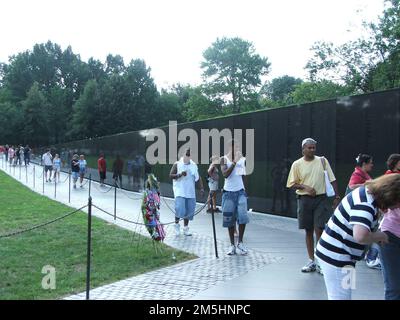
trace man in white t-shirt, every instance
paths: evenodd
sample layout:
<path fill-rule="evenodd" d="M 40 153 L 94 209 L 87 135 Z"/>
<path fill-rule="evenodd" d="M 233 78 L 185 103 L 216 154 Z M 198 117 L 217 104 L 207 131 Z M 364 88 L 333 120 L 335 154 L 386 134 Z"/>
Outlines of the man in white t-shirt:
<path fill-rule="evenodd" d="M 53 156 L 52 158 L 49 148 L 45 154 L 43 154 L 42 159 L 44 165 L 45 177 L 46 182 L 51 182 L 51 177 L 53 166 L 53 160 L 52 162 Z M 48 171 L 49 173 L 49 179 L 48 176 Z"/>
<path fill-rule="evenodd" d="M 196 204 L 195 184 L 197 181 L 201 189 L 201 194 L 204 195 L 204 190 L 202 180 L 199 175 L 197 166 L 190 158 L 190 150 L 188 149 L 183 157 L 179 161 L 175 162 L 170 172 L 170 178 L 173 179 L 173 188 L 175 200 L 175 230 L 176 236 L 180 236 L 180 226 L 179 222 L 182 218 L 184 221 L 184 235 L 191 236 L 189 229 L 189 221 L 193 220 Z"/>
<path fill-rule="evenodd" d="M 234 255 L 238 253 L 242 255 L 247 255 L 248 251 L 243 242 L 243 238 L 246 225 L 249 221 L 249 218 L 247 212 L 247 195 L 246 193 L 243 179 L 246 174 L 245 169 L 245 159 L 242 155 L 238 142 L 234 140 L 230 142 L 230 150 L 228 154 L 221 158 L 221 170 L 225 179 L 222 197 L 223 227 L 228 228 L 231 245 L 227 254 L 230 255 Z M 239 225 L 239 237 L 237 245 L 235 243 L 235 238 L 234 236 L 236 221 Z"/>

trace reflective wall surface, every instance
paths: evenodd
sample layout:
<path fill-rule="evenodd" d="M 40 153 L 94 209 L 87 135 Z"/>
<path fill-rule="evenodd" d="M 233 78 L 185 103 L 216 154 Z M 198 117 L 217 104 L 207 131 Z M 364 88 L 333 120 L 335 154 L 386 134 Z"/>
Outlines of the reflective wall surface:
<path fill-rule="evenodd" d="M 342 196 L 355 165 L 355 158 L 360 153 L 366 153 L 373 156 L 375 165 L 371 176 L 376 177 L 384 173 L 386 160 L 390 154 L 399 152 L 399 126 L 400 122 L 399 101 L 400 89 L 381 92 L 277 109 L 261 111 L 239 115 L 160 128 L 165 134 L 166 164 L 149 164 L 146 160 L 146 151 L 156 141 L 146 141 L 154 130 L 145 130 L 68 143 L 51 147 L 53 155 L 58 152 L 63 160 L 64 170 L 69 170 L 71 157 L 75 153 L 85 155 L 93 180 L 99 180 L 96 163 L 100 153 L 104 153 L 107 163 L 107 177 L 106 182 L 113 185 L 113 164 L 118 154 L 123 161 L 122 188 L 138 191 L 142 188 L 146 173 L 153 172 L 161 182 L 161 191 L 164 196 L 172 196 L 172 182 L 169 178 L 169 172 L 172 166 L 168 161 L 170 156 L 168 152 L 176 134 L 186 135 L 184 129 L 192 129 L 198 134 L 198 158 L 205 151 L 212 156 L 211 141 L 201 141 L 201 132 L 205 129 L 228 129 L 233 133 L 234 129 L 242 129 L 242 149 L 245 156 L 251 150 L 254 155 L 254 172 L 247 177 L 247 192 L 249 196 L 249 207 L 256 211 L 292 217 L 296 217 L 296 200 L 294 192 L 285 188 L 287 177 L 292 162 L 301 157 L 301 141 L 308 136 L 317 140 L 317 155 L 323 155 L 329 160 L 337 178 Z M 254 142 L 245 140 L 245 129 L 254 129 Z M 209 164 L 199 164 L 200 174 L 204 181 Z M 223 155 L 223 139 L 221 139 L 219 155 Z M 177 147 L 184 145 L 185 141 L 177 141 Z M 221 175 L 219 187 L 223 187 L 223 179 Z M 44 149 L 36 150 L 37 155 L 43 153 Z M 208 146 L 207 150 L 202 150 L 202 144 Z M 198 201 L 206 201 L 198 195 Z"/>

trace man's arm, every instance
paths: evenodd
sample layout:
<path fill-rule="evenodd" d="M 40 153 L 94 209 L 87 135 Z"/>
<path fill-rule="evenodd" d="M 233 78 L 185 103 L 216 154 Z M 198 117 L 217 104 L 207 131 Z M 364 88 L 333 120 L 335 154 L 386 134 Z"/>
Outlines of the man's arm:
<path fill-rule="evenodd" d="M 333 208 L 336 208 L 340 202 L 341 200 L 341 198 L 339 194 L 337 182 L 336 180 L 331 182 L 333 188 L 335 192 L 335 198 L 333 202 Z"/>
<path fill-rule="evenodd" d="M 236 165 L 236 162 L 233 162 L 232 166 L 229 168 L 227 167 L 226 160 L 223 158 L 222 157 L 220 163 L 221 167 L 221 171 L 224 178 L 228 178 L 234 169 Z"/>
<path fill-rule="evenodd" d="M 316 192 L 315 189 L 309 186 L 303 184 L 299 184 L 295 183 L 296 184 L 292 185 L 291 189 L 296 190 L 303 190 L 309 194 L 311 196 L 316 196 Z"/>
<path fill-rule="evenodd" d="M 170 175 L 169 175 L 171 179 L 178 179 L 183 175 L 181 174 L 177 174 L 177 164 L 175 163 L 171 169 L 170 171 Z"/>

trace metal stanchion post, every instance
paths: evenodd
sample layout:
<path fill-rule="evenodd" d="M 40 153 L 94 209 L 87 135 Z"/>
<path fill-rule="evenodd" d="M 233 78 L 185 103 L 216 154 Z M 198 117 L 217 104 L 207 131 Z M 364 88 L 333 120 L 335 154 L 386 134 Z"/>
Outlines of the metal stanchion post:
<path fill-rule="evenodd" d="M 34 164 L 33 169 L 33 187 L 35 190 L 35 179 L 36 181 L 35 172 L 35 168 L 36 168 Z"/>
<path fill-rule="evenodd" d="M 55 200 L 56 198 L 57 184 L 57 180 L 55 179 L 57 179 L 55 176 L 54 180 L 55 186 L 54 195 Z"/>
<path fill-rule="evenodd" d="M 215 251 L 215 255 L 217 259 L 218 257 L 217 243 L 216 236 L 215 219 L 214 214 L 214 209 L 212 201 L 212 194 L 211 196 L 211 211 L 212 219 L 213 233 L 214 241 Z"/>
<path fill-rule="evenodd" d="M 115 188 L 114 193 L 114 220 L 116 220 L 116 202 L 117 190 L 117 186 L 115 181 L 114 183 L 114 190 Z"/>
<path fill-rule="evenodd" d="M 86 300 L 89 300 L 90 286 L 90 281 L 91 261 L 91 228 L 92 208 L 92 199 L 93 198 L 89 197 L 88 202 L 88 221 L 87 242 L 87 265 L 86 286 Z"/>
<path fill-rule="evenodd" d="M 15 178 L 15 166 L 14 164 L 13 171 L 13 175 Z"/>
<path fill-rule="evenodd" d="M 45 168 L 43 165 L 42 183 L 42 191 L 44 195 L 44 191 L 45 179 Z"/>
<path fill-rule="evenodd" d="M 28 170 L 26 165 L 25 167 L 26 171 L 25 169 L 26 173 L 26 184 L 28 184 Z"/>
<path fill-rule="evenodd" d="M 69 202 L 70 204 L 71 196 L 71 170 L 69 170 Z"/>
<path fill-rule="evenodd" d="M 89 198 L 91 195 L 91 181 L 92 183 L 91 176 L 91 172 L 89 175 Z"/>
<path fill-rule="evenodd" d="M 19 180 L 21 180 L 21 163 L 19 166 Z"/>

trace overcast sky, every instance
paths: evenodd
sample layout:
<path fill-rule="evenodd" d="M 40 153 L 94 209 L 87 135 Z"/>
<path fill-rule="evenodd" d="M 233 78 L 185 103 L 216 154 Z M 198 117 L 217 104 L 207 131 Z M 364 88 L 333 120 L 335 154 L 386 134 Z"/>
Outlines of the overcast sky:
<path fill-rule="evenodd" d="M 195 85 L 201 83 L 201 69 L 202 53 L 219 37 L 240 37 L 253 43 L 258 54 L 268 58 L 271 63 L 271 72 L 268 79 L 287 74 L 305 79 L 306 74 L 303 68 L 311 55 L 309 49 L 314 42 L 319 40 L 330 41 L 338 44 L 360 36 L 362 20 L 373 21 L 383 12 L 384 0 L 206 0 L 42 0 L 1 0 L 0 37 L 0 62 L 7 62 L 9 56 L 32 48 L 34 44 L 50 40 L 60 45 L 64 49 L 70 44 L 75 54 L 79 54 L 85 62 L 91 56 L 104 62 L 107 54 L 120 54 L 127 65 L 131 59 L 140 58 L 145 60 L 159 89 L 179 82 Z"/>

